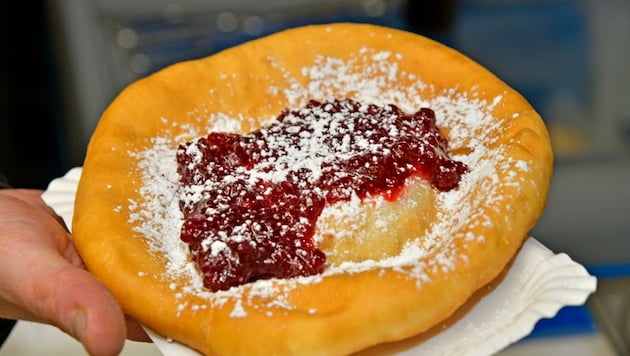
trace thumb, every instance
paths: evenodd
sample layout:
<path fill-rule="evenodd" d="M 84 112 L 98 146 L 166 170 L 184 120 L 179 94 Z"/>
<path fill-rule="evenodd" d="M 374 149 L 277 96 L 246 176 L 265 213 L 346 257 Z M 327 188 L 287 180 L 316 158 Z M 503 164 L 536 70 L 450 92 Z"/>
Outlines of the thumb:
<path fill-rule="evenodd" d="M 34 308 L 42 308 L 41 314 L 52 317 L 50 322 L 79 340 L 91 355 L 115 355 L 121 351 L 127 334 L 124 315 L 118 304 L 108 291 L 86 271 L 70 265 L 61 268 L 48 274 L 42 274 L 32 281 L 37 285 L 33 295 L 43 297 L 35 302 Z"/>
<path fill-rule="evenodd" d="M 80 260 L 67 236 L 67 231 L 54 219 L 39 210 L 33 210 L 22 204 L 12 204 L 12 210 L 0 215 L 4 224 L 0 224 L 0 291 L 0 316 L 17 319 L 25 319 L 52 324 L 80 340 L 88 352 L 93 355 L 114 355 L 119 353 L 122 349 L 126 335 L 125 317 L 119 305 L 109 291 L 88 272 L 81 268 Z"/>
<path fill-rule="evenodd" d="M 60 259 L 50 264 L 57 256 L 47 256 L 49 263 L 44 267 L 42 263 L 33 265 L 23 274 L 22 279 L 12 298 L 12 303 L 22 307 L 25 311 L 21 318 L 44 322 L 54 325 L 79 340 L 91 355 L 114 355 L 119 353 L 123 346 L 126 335 L 125 319 L 121 309 L 111 294 L 89 273 Z M 38 258 L 45 257 L 40 254 Z"/>

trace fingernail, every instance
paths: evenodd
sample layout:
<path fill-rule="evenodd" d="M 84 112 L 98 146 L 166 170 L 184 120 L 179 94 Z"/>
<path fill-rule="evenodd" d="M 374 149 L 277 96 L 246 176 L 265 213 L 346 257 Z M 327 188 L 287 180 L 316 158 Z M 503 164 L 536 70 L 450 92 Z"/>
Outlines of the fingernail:
<path fill-rule="evenodd" d="M 85 311 L 81 309 L 77 309 L 72 312 L 71 317 L 71 331 L 72 335 L 78 339 L 78 340 L 83 341 L 85 333 L 87 320 L 86 321 L 86 316 Z"/>

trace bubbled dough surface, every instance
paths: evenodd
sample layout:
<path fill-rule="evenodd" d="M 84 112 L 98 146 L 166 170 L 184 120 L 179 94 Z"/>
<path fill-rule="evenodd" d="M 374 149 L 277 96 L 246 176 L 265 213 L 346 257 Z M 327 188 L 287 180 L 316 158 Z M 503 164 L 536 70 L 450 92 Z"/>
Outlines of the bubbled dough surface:
<path fill-rule="evenodd" d="M 128 314 L 160 333 L 209 354 L 346 354 L 378 343 L 402 339 L 426 330 L 450 315 L 476 290 L 494 278 L 515 254 L 544 207 L 551 171 L 551 153 L 544 124 L 526 101 L 487 71 L 458 53 L 421 37 L 389 29 L 360 25 L 340 24 L 302 28 L 285 32 L 232 49 L 206 59 L 179 64 L 133 84 L 120 94 L 103 115 L 89 147 L 77 195 L 73 227 L 75 243 L 88 268 L 111 290 Z M 463 224 L 457 233 L 483 235 L 485 240 L 467 243 L 457 240 L 450 248 L 457 250 L 466 249 L 468 260 L 459 259 L 451 271 L 429 270 L 425 277 L 431 281 L 418 287 L 417 281 L 406 277 L 404 269 L 378 269 L 357 273 L 332 275 L 318 282 L 287 290 L 283 298 L 293 305 L 293 309 L 249 308 L 246 317 L 236 318 L 230 315 L 239 303 L 270 305 L 278 296 L 263 295 L 229 299 L 223 304 L 200 310 L 177 311 L 183 300 L 190 305 L 207 303 L 201 296 L 191 295 L 177 298 L 170 283 L 187 283 L 164 276 L 166 259 L 149 250 L 147 242 L 137 233 L 125 214 L 130 201 L 143 202 L 138 190 L 141 184 L 136 161 L 127 152 L 142 150 L 150 145 L 150 138 L 165 133 L 162 118 L 175 119 L 179 124 L 165 131 L 172 137 L 183 134 L 185 125 L 202 126 L 190 110 L 224 113 L 236 117 L 272 117 L 288 104 L 260 89 L 282 83 L 284 75 L 269 58 L 270 53 L 291 76 L 306 82 L 300 71 L 320 54 L 346 59 L 364 46 L 402 53 L 401 69 L 417 74 L 433 87 L 426 95 L 453 87 L 462 92 L 475 93 L 489 102 L 498 95 L 502 95 L 502 103 L 493 109 L 493 117 L 506 118 L 518 113 L 519 121 L 498 120 L 496 140 L 488 146 L 505 145 L 504 153 L 513 158 L 526 160 L 531 167 L 521 185 L 500 187 L 501 194 L 510 199 L 499 205 L 477 206 L 479 216 L 489 217 L 495 224 Z M 347 254 L 351 240 L 326 246 L 338 260 L 363 258 L 373 250 L 378 255 L 395 251 L 401 242 L 397 237 L 390 246 L 381 245 L 376 239 L 369 238 L 368 249 Z M 404 236 L 417 235 L 413 213 L 408 224 L 400 224 Z M 438 206 L 436 213 L 421 213 L 418 222 L 435 219 L 441 211 Z M 430 196 L 410 188 L 410 195 L 418 194 L 424 205 L 431 202 Z M 479 184 L 470 194 L 470 205 L 485 188 Z M 245 132 L 257 127 L 260 123 L 247 121 L 241 127 Z M 442 252 L 438 246 L 420 263 L 424 263 Z M 224 78 L 221 73 L 239 73 L 238 78 Z M 398 84 L 403 87 L 415 83 L 404 78 Z M 457 148 L 474 152 L 475 146 Z M 245 286 L 243 296 L 253 287 Z"/>

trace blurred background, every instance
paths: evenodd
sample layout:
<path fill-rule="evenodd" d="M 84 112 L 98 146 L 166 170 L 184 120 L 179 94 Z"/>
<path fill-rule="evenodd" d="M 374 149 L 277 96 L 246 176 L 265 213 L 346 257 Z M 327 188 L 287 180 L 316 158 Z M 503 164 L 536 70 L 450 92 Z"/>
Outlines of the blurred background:
<path fill-rule="evenodd" d="M 630 273 L 630 0 L 456 0 L 434 1 L 395 0 L 76 0 L 33 0 L 3 3 L 0 16 L 0 169 L 15 186 L 45 189 L 50 180 L 81 164 L 92 131 L 106 106 L 127 84 L 175 62 L 206 56 L 245 41 L 298 25 L 344 21 L 375 23 L 420 33 L 451 46 L 484 65 L 525 96 L 539 112 L 547 123 L 556 155 L 555 173 L 547 210 L 532 234 L 554 251 L 566 252 L 605 280 L 623 281 L 614 290 L 616 300 L 599 303 L 606 306 L 615 304 L 612 321 L 607 321 L 630 355 L 630 311 L 630 280 L 624 279 Z M 579 317 L 569 323 L 584 323 L 585 318 Z"/>

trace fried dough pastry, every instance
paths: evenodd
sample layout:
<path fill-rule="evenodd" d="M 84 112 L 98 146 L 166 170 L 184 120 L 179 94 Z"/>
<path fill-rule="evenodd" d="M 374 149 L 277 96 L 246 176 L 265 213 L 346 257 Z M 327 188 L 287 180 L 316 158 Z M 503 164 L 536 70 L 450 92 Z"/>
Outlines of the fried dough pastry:
<path fill-rule="evenodd" d="M 73 225 L 73 239 L 88 269 L 109 288 L 127 313 L 158 333 L 207 354 L 293 354 L 328 355 L 349 354 L 381 343 L 404 339 L 427 330 L 452 315 L 472 294 L 500 274 L 519 249 L 544 208 L 552 170 L 552 151 L 543 121 L 526 100 L 490 72 L 458 52 L 418 35 L 373 25 L 331 24 L 291 29 L 229 49 L 207 58 L 175 64 L 125 88 L 105 111 L 90 142 L 77 193 Z M 437 189 L 417 174 L 408 177 L 394 195 L 371 194 L 326 204 L 315 226 L 312 242 L 327 257 L 321 272 L 284 278 L 260 278 L 217 291 L 207 288 L 188 247 L 180 238 L 183 223 L 181 178 L 178 174 L 177 152 L 181 145 L 212 133 L 244 134 L 265 128 L 287 109 L 300 110 L 312 100 L 325 102 L 350 99 L 365 105 L 395 106 L 410 115 L 425 107 L 434 111 L 437 126 L 448 143 L 447 156 L 467 166 L 456 187 L 447 191 Z M 222 251 L 206 246 L 215 255 Z"/>

